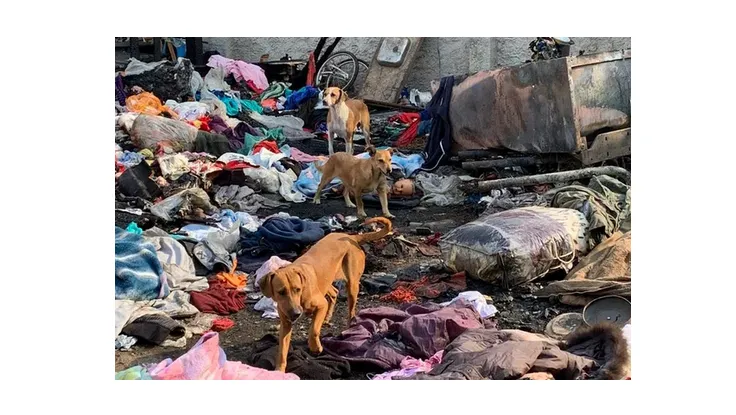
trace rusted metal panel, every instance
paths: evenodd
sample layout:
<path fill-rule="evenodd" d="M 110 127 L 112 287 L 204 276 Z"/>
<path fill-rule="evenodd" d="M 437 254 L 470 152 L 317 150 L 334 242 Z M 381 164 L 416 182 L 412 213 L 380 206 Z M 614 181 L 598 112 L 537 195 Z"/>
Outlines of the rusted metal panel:
<path fill-rule="evenodd" d="M 555 153 L 580 153 L 587 149 L 585 134 L 586 129 L 592 131 L 600 124 L 608 128 L 622 128 L 630 126 L 631 50 L 618 51 L 529 63 L 523 65 L 478 73 L 469 77 L 453 89 L 450 111 L 450 119 L 453 135 L 453 153 L 464 150 L 487 149 L 505 149 L 534 154 Z M 606 114 L 603 124 L 600 116 L 592 123 L 589 114 Z"/>
<path fill-rule="evenodd" d="M 571 153 L 577 150 L 577 138 L 567 59 L 555 59 L 477 73 L 454 88 L 450 106 L 450 121 L 454 141 L 453 152 L 472 149 L 501 148 L 527 153 Z"/>
<path fill-rule="evenodd" d="M 584 65 L 580 65 L 579 58 L 575 61 L 571 61 L 571 80 L 576 112 L 582 108 L 601 108 L 618 110 L 630 117 L 631 113 L 630 99 L 631 93 L 631 59 L 615 59 L 607 53 L 596 63 L 588 62 Z M 623 52 L 618 53 L 623 56 Z"/>
<path fill-rule="evenodd" d="M 625 129 L 599 134 L 588 148 L 581 152 L 581 159 L 584 165 L 589 165 L 607 160 L 629 155 L 631 154 L 631 128 Z"/>

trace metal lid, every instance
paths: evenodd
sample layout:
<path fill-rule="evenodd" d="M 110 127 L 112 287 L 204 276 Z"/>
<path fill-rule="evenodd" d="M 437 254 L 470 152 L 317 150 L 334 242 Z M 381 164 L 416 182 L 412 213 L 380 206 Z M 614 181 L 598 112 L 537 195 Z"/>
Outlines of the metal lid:
<path fill-rule="evenodd" d="M 583 311 L 583 320 L 588 325 L 593 325 L 604 322 L 612 323 L 621 327 L 625 326 L 631 320 L 631 303 L 623 297 L 617 296 L 604 296 L 596 299 L 587 304 Z"/>

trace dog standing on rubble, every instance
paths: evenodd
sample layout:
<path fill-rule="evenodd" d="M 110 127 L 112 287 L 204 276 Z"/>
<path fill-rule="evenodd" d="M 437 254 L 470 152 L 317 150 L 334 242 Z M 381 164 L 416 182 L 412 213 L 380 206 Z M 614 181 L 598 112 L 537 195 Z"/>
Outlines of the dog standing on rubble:
<path fill-rule="evenodd" d="M 330 108 L 327 115 L 328 143 L 329 156 L 334 155 L 333 144 L 334 135 L 337 135 L 344 138 L 346 142 L 346 151 L 349 155 L 353 155 L 353 137 L 359 123 L 365 135 L 366 145 L 370 145 L 370 116 L 368 108 L 362 100 L 354 99 L 348 99 L 347 93 L 342 89 L 335 87 L 329 87 L 324 90 L 323 97 L 323 103 Z"/>
<path fill-rule="evenodd" d="M 308 345 L 311 352 L 317 354 L 323 351 L 320 339 L 320 333 L 323 322 L 329 324 L 336 304 L 338 291 L 333 285 L 334 280 L 347 280 L 348 302 L 348 324 L 355 315 L 357 299 L 359 291 L 359 280 L 364 271 L 366 256 L 360 244 L 383 238 L 391 232 L 392 224 L 387 218 L 378 217 L 367 220 L 364 224 L 379 223 L 383 225 L 383 229 L 374 232 L 355 235 L 350 235 L 343 233 L 331 233 L 319 241 L 303 255 L 287 266 L 265 275 L 259 283 L 262 293 L 276 302 L 280 320 L 279 341 L 275 369 L 281 372 L 285 371 L 293 324 L 303 314 L 311 315 L 313 319 L 308 336 Z"/>
<path fill-rule="evenodd" d="M 367 159 L 360 159 L 344 152 L 333 154 L 324 165 L 320 166 L 315 163 L 315 168 L 323 174 L 314 197 L 314 204 L 320 204 L 321 190 L 336 177 L 340 178 L 344 187 L 343 194 L 347 208 L 357 207 L 357 216 L 363 218 L 367 216 L 362 199 L 364 193 L 377 191 L 381 205 L 383 217 L 394 218 L 388 209 L 388 197 L 389 189 L 386 177 L 391 171 L 391 159 L 393 152 L 391 148 L 384 150 L 377 150 L 372 146 L 368 146 L 367 151 L 371 157 Z M 351 193 L 357 204 L 353 204 L 350 198 Z"/>

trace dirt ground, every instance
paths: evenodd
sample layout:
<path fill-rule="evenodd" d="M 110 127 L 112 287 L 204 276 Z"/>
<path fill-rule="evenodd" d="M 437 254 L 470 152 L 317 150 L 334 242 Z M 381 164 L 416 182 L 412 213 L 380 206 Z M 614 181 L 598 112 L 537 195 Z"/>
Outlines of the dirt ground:
<path fill-rule="evenodd" d="M 496 317 L 499 328 L 514 328 L 538 333 L 543 331 L 548 321 L 560 313 L 581 310 L 546 300 L 532 297 L 530 293 L 554 279 L 561 279 L 565 275 L 552 273 L 538 283 L 525 285 L 510 291 L 482 282 L 467 278 L 468 290 L 475 290 L 491 297 L 492 302 L 499 311 Z M 253 343 L 267 334 L 277 332 L 277 320 L 262 318 L 261 313 L 253 310 L 253 304 L 249 302 L 244 310 L 229 316 L 235 323 L 235 327 L 220 333 L 220 343 L 229 360 L 244 361 L 250 353 Z M 417 242 L 425 237 L 414 234 L 409 226 L 409 222 L 426 222 L 451 220 L 456 227 L 476 219 L 483 210 L 476 203 L 450 207 L 422 206 L 407 209 L 389 208 L 396 217 L 393 222 L 395 232 L 403 235 L 410 241 Z M 177 359 L 196 343 L 200 336 L 194 335 L 188 342 L 185 348 L 168 348 L 137 343 L 130 351 L 115 351 L 115 370 L 119 371 L 138 364 L 156 363 L 167 358 Z M 398 274 L 418 274 L 421 265 L 438 260 L 423 255 L 415 250 L 408 255 L 395 258 L 388 258 L 368 252 L 365 273 L 384 272 Z M 309 201 L 299 204 L 292 204 L 285 211 L 292 215 L 307 219 L 318 219 L 327 215 L 341 214 L 347 216 L 356 214 L 355 209 L 346 208 L 341 196 L 323 200 L 321 205 L 315 205 Z M 347 327 L 347 301 L 339 300 L 333 316 L 333 327 L 323 327 L 322 335 L 338 334 Z M 115 215 L 116 226 L 124 228 L 132 221 L 137 221 L 144 229 L 154 225 L 145 218 L 116 210 Z M 322 140 L 313 140 L 296 144 L 297 148 L 310 154 L 326 154 L 328 145 Z M 381 301 L 378 297 L 361 293 L 358 302 L 358 309 L 380 306 L 396 306 L 396 304 Z M 306 342 L 309 320 L 305 319 L 294 329 L 293 344 Z M 367 379 L 372 373 L 359 367 L 352 367 L 351 379 Z M 381 215 L 380 207 L 366 205 L 366 212 L 370 217 Z M 421 139 L 403 151 L 416 152 L 425 146 Z M 265 217 L 279 211 L 262 209 L 258 213 L 258 217 Z M 447 297 L 439 297 L 435 302 L 449 301 L 454 295 Z M 337 140 L 336 151 L 344 149 Z M 454 174 L 468 174 L 457 170 Z M 363 150 L 359 146 L 356 151 Z"/>
<path fill-rule="evenodd" d="M 528 285 L 508 292 L 497 287 L 468 278 L 468 290 L 476 290 L 491 297 L 499 312 L 497 316 L 499 328 L 513 328 L 542 333 L 547 322 L 557 314 L 575 310 L 561 304 L 553 304 L 546 300 L 533 298 L 529 293 L 541 285 Z M 230 316 L 235 323 L 234 327 L 220 334 L 221 345 L 225 351 L 228 359 L 242 361 L 250 352 L 250 346 L 265 335 L 277 331 L 277 320 L 262 318 L 261 313 L 253 310 L 253 304 L 248 304 L 244 310 Z M 422 237 L 411 233 L 407 223 L 451 219 L 459 226 L 476 218 L 478 214 L 476 206 L 464 205 L 450 208 L 444 207 L 423 207 L 411 209 L 393 209 L 395 230 L 411 241 L 418 242 Z M 195 336 L 189 340 L 186 348 L 168 348 L 137 344 L 129 351 L 115 351 L 115 370 L 118 371 L 137 364 L 155 363 L 167 358 L 175 359 L 186 352 L 200 337 Z M 433 259 L 416 252 L 406 257 L 398 258 L 384 258 L 369 253 L 365 272 L 417 273 L 421 264 L 427 264 Z M 345 208 L 342 199 L 324 200 L 320 206 L 309 202 L 291 205 L 287 213 L 304 218 L 317 219 L 326 215 L 340 214 L 347 215 L 355 212 Z M 336 334 L 347 328 L 347 307 L 345 300 L 338 302 L 333 319 L 333 327 L 323 329 L 323 335 Z M 395 306 L 395 304 L 380 301 L 377 296 L 368 296 L 362 292 L 358 302 L 359 309 L 377 306 Z M 295 343 L 306 340 L 309 321 L 305 319 L 296 329 L 293 339 Z M 130 219 L 127 214 L 116 212 L 116 225 L 125 226 Z M 365 379 L 371 374 L 354 367 L 351 379 Z M 380 209 L 366 206 L 369 216 L 380 215 Z M 258 213 L 264 216 L 275 212 L 263 211 Z M 440 298 L 435 301 L 444 301 L 452 298 Z"/>

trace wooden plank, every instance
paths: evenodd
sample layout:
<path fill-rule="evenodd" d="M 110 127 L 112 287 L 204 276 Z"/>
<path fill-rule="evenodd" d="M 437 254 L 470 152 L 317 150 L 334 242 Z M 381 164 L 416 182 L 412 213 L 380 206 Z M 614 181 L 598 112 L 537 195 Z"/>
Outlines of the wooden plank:
<path fill-rule="evenodd" d="M 401 66 L 397 67 L 384 66 L 378 63 L 377 59 L 378 53 L 378 49 L 369 67 L 369 70 L 362 88 L 359 95 L 359 98 L 382 102 L 396 103 L 407 76 L 412 67 L 422 42 L 423 38 L 419 37 L 411 37 L 408 51 Z"/>

